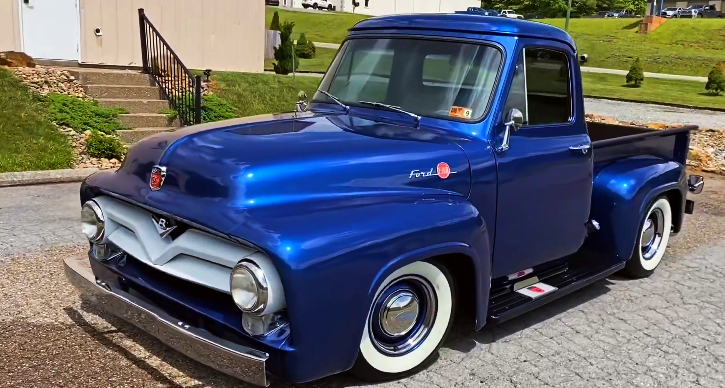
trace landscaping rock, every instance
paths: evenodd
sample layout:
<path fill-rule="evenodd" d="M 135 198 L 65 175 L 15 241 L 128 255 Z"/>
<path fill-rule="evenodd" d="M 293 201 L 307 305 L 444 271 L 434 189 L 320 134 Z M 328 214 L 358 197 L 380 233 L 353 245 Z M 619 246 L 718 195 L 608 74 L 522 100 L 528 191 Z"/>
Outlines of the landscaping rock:
<path fill-rule="evenodd" d="M 89 156 L 86 151 L 86 139 L 91 135 L 91 131 L 87 131 L 79 134 L 69 127 L 59 127 L 59 131 L 68 137 L 73 149 L 74 157 L 74 163 L 73 168 L 87 168 L 112 169 L 120 167 L 121 161 L 114 159 L 113 160 L 93 158 Z"/>
<path fill-rule="evenodd" d="M 16 67 L 10 68 L 22 82 L 26 84 L 35 92 L 41 95 L 45 95 L 52 93 L 64 94 L 81 98 L 88 98 L 80 82 L 67 71 L 57 69 L 55 68 L 38 66 L 33 68 L 25 67 Z"/>
<path fill-rule="evenodd" d="M 23 52 L 8 51 L 6 52 L 0 52 L 0 66 L 17 67 L 25 67 L 32 68 L 37 67 L 32 57 Z"/>

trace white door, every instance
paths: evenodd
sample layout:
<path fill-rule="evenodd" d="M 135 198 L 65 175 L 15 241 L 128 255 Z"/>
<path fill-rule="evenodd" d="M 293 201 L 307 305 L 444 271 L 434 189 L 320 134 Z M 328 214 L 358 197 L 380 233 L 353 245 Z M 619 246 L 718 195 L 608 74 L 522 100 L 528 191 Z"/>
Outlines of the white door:
<path fill-rule="evenodd" d="M 23 51 L 34 58 L 79 61 L 79 25 L 78 0 L 15 0 L 21 2 L 23 47 Z"/>

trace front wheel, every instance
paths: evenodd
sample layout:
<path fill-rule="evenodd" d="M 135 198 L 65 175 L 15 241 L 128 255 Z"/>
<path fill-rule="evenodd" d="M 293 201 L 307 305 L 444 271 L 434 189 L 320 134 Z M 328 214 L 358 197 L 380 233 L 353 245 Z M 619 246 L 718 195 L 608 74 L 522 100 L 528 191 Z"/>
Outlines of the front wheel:
<path fill-rule="evenodd" d="M 672 212 L 670 204 L 666 197 L 659 197 L 650 207 L 640 225 L 637 243 L 632 256 L 627 262 L 623 272 L 627 276 L 635 278 L 642 278 L 650 276 L 660 263 L 665 253 L 671 231 L 672 223 Z"/>
<path fill-rule="evenodd" d="M 401 268 L 388 277 L 378 289 L 366 321 L 357 359 L 351 371 L 354 376 L 366 381 L 380 381 L 399 378 L 415 373 L 424 368 L 437 352 L 448 333 L 452 323 L 455 304 L 455 288 L 450 274 L 445 267 L 426 262 L 416 262 Z"/>
<path fill-rule="evenodd" d="M 316 3 L 315 2 L 312 6 L 313 9 L 316 10 L 318 9 L 318 4 Z"/>

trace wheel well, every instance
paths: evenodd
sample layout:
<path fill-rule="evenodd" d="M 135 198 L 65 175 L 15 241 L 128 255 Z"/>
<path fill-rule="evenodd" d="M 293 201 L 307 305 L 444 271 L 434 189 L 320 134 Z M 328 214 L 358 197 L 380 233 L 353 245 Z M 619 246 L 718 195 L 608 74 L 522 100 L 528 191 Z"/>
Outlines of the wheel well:
<path fill-rule="evenodd" d="M 466 322 L 473 321 L 475 326 L 476 314 L 475 269 L 472 259 L 466 255 L 462 254 L 452 254 L 433 257 L 430 261 L 434 261 L 446 267 L 452 276 L 456 289 L 456 300 L 457 306 L 455 311 L 457 318 L 460 322 Z"/>
<path fill-rule="evenodd" d="M 672 211 L 673 232 L 677 234 L 680 230 L 683 222 L 683 199 L 682 194 L 680 190 L 674 189 L 676 190 L 671 190 L 664 193 L 670 204 Z"/>

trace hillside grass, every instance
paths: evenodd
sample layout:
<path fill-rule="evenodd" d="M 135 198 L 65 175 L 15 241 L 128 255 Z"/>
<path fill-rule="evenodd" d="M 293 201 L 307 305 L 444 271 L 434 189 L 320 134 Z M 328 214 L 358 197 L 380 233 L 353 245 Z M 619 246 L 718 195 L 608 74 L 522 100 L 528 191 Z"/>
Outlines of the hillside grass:
<path fill-rule="evenodd" d="M 721 19 L 671 19 L 650 34 L 644 35 L 637 33 L 640 19 L 602 19 L 585 18 L 581 19 L 571 19 L 569 31 L 575 41 L 579 52 L 588 54 L 589 62 L 586 66 L 628 70 L 634 58 L 640 57 L 645 71 L 672 74 L 706 76 L 710 69 L 719 61 L 725 61 L 725 22 Z M 280 21 L 295 21 L 295 38 L 304 31 L 313 42 L 340 43 L 344 38 L 348 29 L 368 16 L 344 13 L 312 12 L 300 12 L 280 10 Z M 565 19 L 543 19 L 536 21 L 563 28 L 565 23 Z M 277 8 L 267 7 L 267 27 L 271 21 L 272 15 Z M 317 64 L 309 64 L 318 70 L 324 66 Z"/>
<path fill-rule="evenodd" d="M 0 68 L 0 172 L 10 172 L 34 170 L 46 170 L 70 168 L 73 161 L 73 153 L 67 137 L 61 134 L 45 115 L 46 109 L 42 102 L 8 70 Z"/>
<path fill-rule="evenodd" d="M 329 49 L 316 47 L 316 54 L 314 58 L 310 59 L 300 59 L 300 65 L 297 71 L 306 72 L 315 72 L 324 73 L 327 69 L 334 58 L 337 51 L 336 49 Z M 264 64 L 264 70 L 274 70 L 273 65 L 276 60 L 267 60 Z"/>
<path fill-rule="evenodd" d="M 644 71 L 660 73 L 705 76 L 716 63 L 725 60 L 725 21 L 718 19 L 670 19 L 650 34 L 644 35 L 637 33 L 640 19 L 571 19 L 569 33 L 574 39 L 580 54 L 588 54 L 589 60 L 586 66 L 628 70 L 636 56 L 641 59 Z M 563 29 L 565 23 L 564 19 L 545 19 L 540 21 Z"/>
<path fill-rule="evenodd" d="M 306 33 L 307 39 L 314 42 L 333 43 L 341 43 L 345 37 L 349 28 L 359 21 L 367 18 L 370 16 L 340 12 L 330 12 L 324 11 L 314 12 L 290 11 L 275 7 L 266 7 L 265 20 L 265 28 L 269 28 L 275 10 L 279 12 L 280 22 L 290 21 L 295 23 L 292 38 L 297 39 L 301 33 Z"/>
<path fill-rule="evenodd" d="M 213 91 L 221 98 L 227 101 L 235 110 L 239 117 L 251 116 L 261 114 L 285 112 L 294 110 L 298 92 L 302 90 L 306 92 L 307 96 L 311 99 L 321 81 L 320 77 L 300 76 L 293 77 L 270 74 L 259 74 L 224 72 L 215 72 L 212 77 L 213 83 Z"/>
<path fill-rule="evenodd" d="M 666 79 L 646 78 L 640 88 L 626 86 L 624 76 L 607 74 L 591 73 L 583 73 L 582 77 L 585 96 L 590 97 L 598 97 L 630 100 L 640 102 L 681 105 L 706 108 L 725 109 L 725 96 L 715 96 L 705 91 L 704 83 Z"/>

